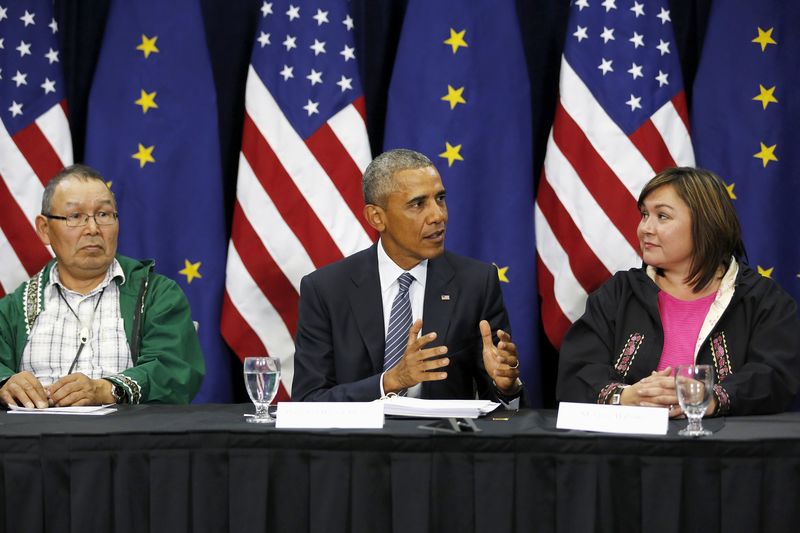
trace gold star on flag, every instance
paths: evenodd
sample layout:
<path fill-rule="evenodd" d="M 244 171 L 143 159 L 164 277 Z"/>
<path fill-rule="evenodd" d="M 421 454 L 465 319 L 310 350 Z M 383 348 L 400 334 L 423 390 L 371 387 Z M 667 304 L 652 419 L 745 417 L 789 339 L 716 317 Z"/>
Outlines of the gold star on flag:
<path fill-rule="evenodd" d="M 149 38 L 143 34 L 141 36 L 142 40 L 141 44 L 136 47 L 136 50 L 139 50 L 143 52 L 145 59 L 147 59 L 151 53 L 156 53 L 160 52 L 156 45 L 157 36 Z"/>
<path fill-rule="evenodd" d="M 464 37 L 466 30 L 462 30 L 461 32 L 456 32 L 452 27 L 450 30 L 450 37 L 444 41 L 444 44 L 450 45 L 452 48 L 452 53 L 455 54 L 459 47 L 468 47 L 468 45 L 464 39 Z"/>
<path fill-rule="evenodd" d="M 154 163 L 155 161 L 152 155 L 154 144 L 148 147 L 144 147 L 141 143 L 139 143 L 137 153 L 133 154 L 132 158 L 139 160 L 140 164 L 140 169 L 144 167 L 146 163 Z"/>
<path fill-rule="evenodd" d="M 201 262 L 192 263 L 187 259 L 185 259 L 185 267 L 177 273 L 186 276 L 187 280 L 187 283 L 191 283 L 194 278 L 198 278 L 202 279 L 202 275 L 198 272 L 201 265 Z"/>
<path fill-rule="evenodd" d="M 496 267 L 498 274 L 498 278 L 500 282 L 509 283 L 510 283 L 510 281 L 507 276 L 507 272 L 509 268 L 508 266 L 504 267 L 500 267 L 495 263 L 492 264 Z"/>
<path fill-rule="evenodd" d="M 113 181 L 109 181 L 105 182 L 108 188 L 111 189 L 112 187 Z"/>
<path fill-rule="evenodd" d="M 757 43 L 761 45 L 762 52 L 764 52 L 768 44 L 777 45 L 776 41 L 772 37 L 772 33 L 774 28 L 770 28 L 766 31 L 762 30 L 762 28 L 758 27 L 758 36 L 751 41 L 752 42 Z"/>
<path fill-rule="evenodd" d="M 731 183 L 730 185 L 725 185 L 725 189 L 726 188 L 728 193 L 731 200 L 736 200 L 737 198 L 734 192 L 735 183 Z"/>
<path fill-rule="evenodd" d="M 769 103 L 778 103 L 778 100 L 774 97 L 775 85 L 767 90 L 763 85 L 759 84 L 760 94 L 753 98 L 752 100 L 761 101 L 764 109 L 766 109 Z"/>
<path fill-rule="evenodd" d="M 451 85 L 448 85 L 448 94 L 442 97 L 441 100 L 449 102 L 451 110 L 454 109 L 457 104 L 467 104 L 462 95 L 464 90 L 463 86 L 458 89 L 453 88 Z"/>
<path fill-rule="evenodd" d="M 774 151 L 777 145 L 773 145 L 768 147 L 762 142 L 760 144 L 760 151 L 753 156 L 756 158 L 762 159 L 763 167 L 766 167 L 769 161 L 778 161 L 778 158 L 774 155 Z"/>
<path fill-rule="evenodd" d="M 134 102 L 135 104 L 141 106 L 144 114 L 151 108 L 159 108 L 155 101 L 156 92 L 147 93 L 145 90 L 141 89 L 140 92 L 140 98 Z"/>
<path fill-rule="evenodd" d="M 448 159 L 448 167 L 451 167 L 456 160 L 460 161 L 464 160 L 460 153 L 461 145 L 452 146 L 449 142 L 446 142 L 446 150 L 438 155 L 443 158 Z"/>
<path fill-rule="evenodd" d="M 763 277 L 770 278 L 774 269 L 774 267 L 773 267 L 766 269 L 762 268 L 759 264 L 757 267 L 758 274 L 762 275 Z"/>

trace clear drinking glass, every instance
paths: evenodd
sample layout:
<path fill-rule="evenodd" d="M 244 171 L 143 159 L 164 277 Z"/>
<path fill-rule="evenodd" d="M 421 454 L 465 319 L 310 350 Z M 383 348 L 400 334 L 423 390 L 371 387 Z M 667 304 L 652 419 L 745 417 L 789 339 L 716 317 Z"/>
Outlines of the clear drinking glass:
<path fill-rule="evenodd" d="M 702 428 L 702 419 L 709 404 L 713 393 L 713 387 L 714 381 L 712 365 L 702 364 L 700 365 L 681 365 L 676 368 L 675 373 L 676 392 L 679 403 L 689 421 L 687 427 L 679 431 L 679 435 L 688 436 L 699 436 L 710 435 L 711 431 Z"/>
<path fill-rule="evenodd" d="M 280 380 L 280 360 L 272 357 L 246 357 L 244 363 L 244 376 L 246 388 L 251 399 L 255 405 L 256 410 L 255 417 L 247 417 L 247 422 L 254 423 L 273 424 L 276 420 L 268 413 L 268 407 L 277 392 Z"/>

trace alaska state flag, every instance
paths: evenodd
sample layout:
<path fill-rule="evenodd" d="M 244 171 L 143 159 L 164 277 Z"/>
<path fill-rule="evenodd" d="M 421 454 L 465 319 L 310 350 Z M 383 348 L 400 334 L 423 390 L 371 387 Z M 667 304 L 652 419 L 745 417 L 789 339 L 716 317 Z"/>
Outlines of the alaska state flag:
<path fill-rule="evenodd" d="M 541 404 L 537 334 L 538 328 L 535 260 L 531 114 L 528 77 L 514 1 L 477 2 L 469 0 L 431 2 L 411 0 L 406 13 L 390 88 L 384 149 L 409 148 L 425 153 L 439 169 L 446 190 L 449 217 L 445 246 L 451 251 L 496 264 L 522 366 L 522 377 L 532 404 Z"/>
<path fill-rule="evenodd" d="M 155 258 L 156 271 L 177 281 L 189 298 L 194 320 L 199 323 L 199 334 L 206 362 L 206 377 L 195 402 L 230 402 L 232 394 L 230 355 L 220 335 L 220 309 L 224 285 L 226 249 L 223 190 L 219 150 L 216 96 L 198 0 L 114 0 L 111 6 L 99 60 L 90 95 L 87 125 L 86 162 L 101 171 L 116 195 L 120 218 L 119 253 L 137 258 Z"/>
<path fill-rule="evenodd" d="M 717 173 L 726 183 L 741 220 L 745 245 L 750 265 L 762 274 L 775 280 L 796 299 L 800 301 L 800 241 L 797 236 L 797 215 L 800 210 L 800 98 L 796 95 L 800 82 L 800 32 L 800 3 L 775 0 L 729 0 L 713 4 L 700 64 L 694 86 L 692 113 L 693 137 L 698 164 Z"/>

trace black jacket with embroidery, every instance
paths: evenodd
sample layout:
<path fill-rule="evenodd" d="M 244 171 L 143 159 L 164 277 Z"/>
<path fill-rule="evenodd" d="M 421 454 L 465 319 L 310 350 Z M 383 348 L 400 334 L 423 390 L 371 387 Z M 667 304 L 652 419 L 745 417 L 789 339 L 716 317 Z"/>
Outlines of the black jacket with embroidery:
<path fill-rule="evenodd" d="M 763 277 L 740 262 L 733 298 L 699 350 L 696 363 L 714 364 L 718 414 L 742 415 L 775 413 L 786 410 L 800 387 L 800 322 L 795 301 L 772 280 Z M 558 401 L 605 403 L 611 393 L 621 384 L 635 384 L 657 368 L 663 348 L 663 332 L 658 307 L 658 288 L 643 268 L 618 273 L 589 297 L 584 315 L 570 327 L 560 350 L 557 390 Z"/>

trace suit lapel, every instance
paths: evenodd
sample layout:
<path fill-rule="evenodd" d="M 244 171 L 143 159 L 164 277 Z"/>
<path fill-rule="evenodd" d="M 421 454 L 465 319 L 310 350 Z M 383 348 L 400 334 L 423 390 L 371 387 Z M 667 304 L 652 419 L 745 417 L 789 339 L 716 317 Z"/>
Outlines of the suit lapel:
<path fill-rule="evenodd" d="M 375 372 L 382 372 L 383 366 L 385 341 L 383 308 L 378 270 L 376 245 L 373 245 L 366 254 L 362 255 L 351 275 L 353 286 L 348 293 L 351 310 L 355 318 L 359 331 L 370 356 Z"/>
<path fill-rule="evenodd" d="M 455 273 L 452 266 L 444 254 L 436 259 L 429 260 L 423 308 L 423 335 L 432 331 L 437 332 L 437 339 L 426 347 L 440 346 L 446 343 L 450 323 L 453 311 L 458 301 L 458 288 L 453 281 Z M 445 386 L 444 382 L 434 381 L 427 381 L 422 384 L 421 396 L 424 398 L 443 397 L 442 390 Z M 433 389 L 440 391 L 436 394 Z"/>
<path fill-rule="evenodd" d="M 437 340 L 433 345 L 441 345 L 446 340 L 452 313 L 458 299 L 458 288 L 452 282 L 455 274 L 454 270 L 444 254 L 436 259 L 429 260 L 423 308 L 423 335 L 434 330 L 437 334 Z"/>

